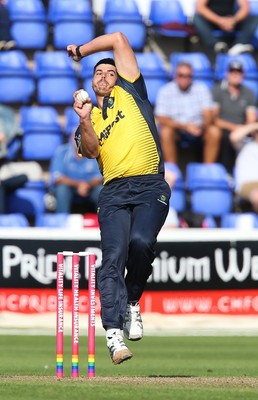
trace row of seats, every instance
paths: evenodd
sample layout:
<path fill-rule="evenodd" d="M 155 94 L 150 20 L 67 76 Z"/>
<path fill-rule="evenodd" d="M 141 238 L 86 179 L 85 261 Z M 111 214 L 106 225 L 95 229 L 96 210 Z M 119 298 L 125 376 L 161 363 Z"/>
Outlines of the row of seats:
<path fill-rule="evenodd" d="M 71 229 L 90 228 L 94 228 L 98 227 L 97 215 L 90 215 L 85 218 L 81 215 L 75 215 L 59 213 L 55 214 L 45 213 L 36 216 L 34 226 L 37 228 L 67 228 Z M 237 228 L 241 229 L 258 228 L 258 216 L 254 213 L 229 213 L 222 216 L 220 227 L 223 228 Z M 11 214 L 0 214 L 0 228 L 18 228 L 16 227 L 26 228 L 31 226 L 29 220 L 24 214 L 18 213 Z"/>
<path fill-rule="evenodd" d="M 50 23 L 53 27 L 53 44 L 56 49 L 64 49 L 70 43 L 79 43 L 82 41 L 87 42 L 96 36 L 95 17 L 90 0 L 50 0 L 48 10 L 45 9 L 41 0 L 8 0 L 7 6 L 10 13 L 12 35 L 16 42 L 18 47 L 24 49 L 44 49 L 48 43 L 48 33 Z M 150 9 L 148 17 L 144 19 L 139 10 L 138 3 L 134 0 L 106 0 L 102 20 L 105 34 L 119 30 L 126 34 L 134 50 L 142 50 L 146 42 L 148 32 L 165 36 L 174 37 L 186 37 L 190 35 L 196 34 L 194 30 L 190 25 L 187 17 L 179 0 L 152 0 L 150 3 Z M 252 13 L 258 15 L 258 5 L 257 1 L 249 0 Z M 258 46 L 258 28 L 255 34 L 254 45 Z M 213 33 L 220 36 L 221 32 L 218 30 Z"/>
<path fill-rule="evenodd" d="M 96 36 L 96 31 L 95 16 L 92 9 L 91 1 L 87 0 L 79 0 L 75 1 L 67 0 L 50 0 L 48 9 L 46 10 L 41 0 L 9 0 L 7 4 L 9 11 L 11 23 L 11 33 L 19 49 L 44 49 L 48 45 L 49 35 L 49 26 L 53 26 L 53 44 L 56 49 L 64 49 L 70 43 L 79 43 L 83 40 L 85 42 L 89 41 Z M 137 3 L 132 0 L 106 0 L 105 6 L 105 10 L 102 21 L 104 28 L 104 33 L 109 33 L 118 30 L 122 30 L 127 35 L 132 47 L 136 50 L 142 50 L 145 44 L 147 35 L 147 27 L 139 11 Z"/>
<path fill-rule="evenodd" d="M 73 92 L 83 86 L 89 93 L 95 103 L 95 96 L 92 90 L 91 83 L 94 65 L 101 58 L 113 56 L 110 51 L 93 54 L 81 60 L 80 64 L 76 64 L 71 58 L 67 57 L 66 51 L 35 51 L 33 61 L 33 67 L 30 67 L 28 58 L 23 50 L 15 50 L 0 53 L 0 103 L 18 103 L 27 104 L 31 102 L 34 96 L 39 104 L 69 105 L 73 103 Z M 206 54 L 201 52 L 186 53 L 182 52 L 172 52 L 168 69 L 161 56 L 154 52 L 138 52 L 136 56 L 141 71 L 145 79 L 150 101 L 154 105 L 158 89 L 172 78 L 179 61 L 188 61 L 193 67 L 193 79 L 201 81 L 212 87 L 215 81 L 224 79 L 230 61 L 237 60 L 243 64 L 244 72 L 244 83 L 251 88 L 258 97 L 258 68 L 254 57 L 250 54 L 246 53 L 235 56 L 231 56 L 224 54 L 217 55 L 213 68 Z"/>
<path fill-rule="evenodd" d="M 71 106 L 64 109 L 64 117 L 62 122 L 56 108 L 49 106 L 22 106 L 19 111 L 20 117 L 20 125 L 22 134 L 15 137 L 8 145 L 8 153 L 7 158 L 10 160 L 14 160 L 20 158 L 25 161 L 50 161 L 57 147 L 66 141 L 79 124 L 79 118 Z"/>
<path fill-rule="evenodd" d="M 91 213 L 83 215 L 79 214 L 57 213 L 55 214 L 47 213 L 37 214 L 35 219 L 34 226 L 38 228 L 67 228 L 71 229 L 90 228 L 95 228 L 99 226 L 98 221 L 97 214 L 91 214 Z M 17 228 L 17 227 L 24 228 L 31 227 L 30 222 L 28 218 L 24 214 L 20 213 L 12 213 L 10 214 L 0 214 L 0 227 Z"/>
<path fill-rule="evenodd" d="M 231 178 L 229 178 L 227 171 L 223 165 L 219 163 L 208 164 L 192 162 L 189 162 L 186 167 L 185 178 L 177 165 L 172 163 L 168 164 L 167 168 L 175 173 L 177 177 L 175 184 L 172 190 L 172 195 L 170 201 L 170 206 L 174 208 L 178 213 L 183 213 L 190 206 L 190 212 L 201 214 L 207 217 L 220 217 L 233 211 L 234 205 L 234 183 Z"/>
<path fill-rule="evenodd" d="M 170 170 L 174 171 L 177 177 L 170 201 L 170 206 L 174 208 L 178 213 L 183 213 L 190 206 L 192 212 L 204 215 L 207 217 L 220 217 L 233 211 L 234 201 L 234 185 L 229 178 L 226 170 L 223 165 L 218 163 L 208 164 L 191 162 L 187 165 L 185 179 L 178 166 L 174 164 L 169 165 Z M 13 194 L 9 195 L 8 202 L 8 213 L 22 213 L 32 217 L 46 212 L 45 198 L 48 188 L 46 182 L 41 181 L 28 181 L 25 186 L 16 190 Z M 39 143 L 43 146 L 43 140 Z"/>

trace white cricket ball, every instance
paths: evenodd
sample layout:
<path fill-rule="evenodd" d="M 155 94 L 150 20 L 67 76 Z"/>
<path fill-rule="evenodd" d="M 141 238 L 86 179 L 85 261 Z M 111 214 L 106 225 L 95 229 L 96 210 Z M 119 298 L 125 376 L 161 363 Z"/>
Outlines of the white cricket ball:
<path fill-rule="evenodd" d="M 82 89 L 77 95 L 77 99 L 83 103 L 86 103 L 86 101 L 89 96 L 88 92 Z"/>

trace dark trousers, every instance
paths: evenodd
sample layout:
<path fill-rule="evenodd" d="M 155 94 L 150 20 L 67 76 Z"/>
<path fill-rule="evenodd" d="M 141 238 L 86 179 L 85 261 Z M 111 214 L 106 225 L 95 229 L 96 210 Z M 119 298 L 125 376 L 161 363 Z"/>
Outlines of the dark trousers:
<path fill-rule="evenodd" d="M 222 133 L 221 145 L 219 154 L 218 161 L 219 162 L 223 164 L 227 170 L 229 174 L 233 175 L 236 157 L 236 151 L 234 147 L 233 147 L 229 138 L 229 136 L 230 132 L 227 130 L 223 130 Z"/>
<path fill-rule="evenodd" d="M 113 181 L 102 189 L 99 200 L 99 219 L 101 234 L 102 256 L 102 265 L 98 273 L 98 287 L 100 294 L 102 323 L 104 328 L 122 328 L 126 308 L 128 301 L 139 301 L 147 281 L 152 272 L 152 263 L 155 257 L 155 247 L 157 236 L 166 219 L 171 189 L 161 175 L 147 175 L 137 177 L 124 178 Z M 124 279 L 125 269 L 127 273 Z"/>
<path fill-rule="evenodd" d="M 218 26 L 215 25 L 208 21 L 197 13 L 194 17 L 193 22 L 195 28 L 204 44 L 211 48 L 213 48 L 216 43 L 221 40 L 219 38 L 214 36 L 214 30 L 219 30 Z M 258 16 L 253 15 L 249 15 L 246 19 L 239 23 L 235 27 L 235 31 L 239 33 L 234 38 L 234 44 L 239 43 L 246 44 L 250 44 L 257 26 L 258 26 Z M 227 35 L 226 31 L 224 35 Z"/>
<path fill-rule="evenodd" d="M 0 184 L 0 214 L 2 214 L 6 213 L 6 196 L 11 193 L 15 190 L 23 186 L 27 181 L 28 180 L 27 175 L 23 174 L 15 176 L 1 181 Z"/>
<path fill-rule="evenodd" d="M 9 14 L 8 10 L 6 6 L 0 4 L 0 40 L 9 41 L 12 39 L 10 32 L 10 25 Z"/>

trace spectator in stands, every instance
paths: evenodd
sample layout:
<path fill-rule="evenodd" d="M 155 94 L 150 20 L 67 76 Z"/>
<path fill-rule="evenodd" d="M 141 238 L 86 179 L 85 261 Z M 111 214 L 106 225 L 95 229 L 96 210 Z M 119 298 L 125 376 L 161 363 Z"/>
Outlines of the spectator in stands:
<path fill-rule="evenodd" d="M 7 153 L 8 146 L 14 138 L 21 135 L 22 133 L 21 129 L 16 121 L 15 112 L 11 107 L 6 105 L 0 104 L 0 164 L 6 161 Z"/>
<path fill-rule="evenodd" d="M 15 114 L 14 110 L 10 107 L 5 105 L 0 105 L 0 214 L 6 213 L 7 205 L 7 195 L 11 193 L 26 183 L 28 179 L 26 174 L 19 174 L 15 172 L 8 168 L 8 159 L 7 157 L 8 145 L 15 136 L 21 134 L 21 130 L 18 125 L 16 121 Z"/>
<path fill-rule="evenodd" d="M 203 143 L 203 161 L 207 163 L 214 162 L 218 152 L 219 144 L 218 130 L 212 125 L 212 109 L 213 105 L 212 100 L 212 95 L 209 88 L 203 83 L 198 83 L 193 81 L 192 73 L 192 66 L 186 62 L 180 62 L 177 66 L 174 81 L 167 83 L 159 90 L 156 101 L 155 108 L 155 114 L 159 127 L 162 149 L 165 161 L 177 163 L 177 144 L 186 139 L 190 144 Z"/>
<path fill-rule="evenodd" d="M 97 161 L 94 159 L 89 159 L 85 157 L 78 157 L 74 140 L 74 135 L 72 135 L 68 143 L 61 145 L 56 151 L 50 163 L 50 185 L 56 198 L 56 213 L 68 213 L 72 212 L 72 206 L 76 197 L 78 197 L 82 200 L 85 199 L 85 203 L 97 210 L 97 203 L 99 194 L 102 187 L 102 177 L 99 171 Z"/>
<path fill-rule="evenodd" d="M 258 213 L 258 123 L 257 122 L 238 128 L 232 132 L 230 137 L 233 144 L 237 149 L 240 149 L 236 159 L 234 175 L 235 176 L 236 192 L 241 200 L 244 200 L 251 205 L 252 210 Z"/>
<path fill-rule="evenodd" d="M 245 52 L 253 51 L 253 47 L 250 43 L 256 28 L 258 25 L 258 17 L 254 15 L 249 15 L 249 4 L 248 0 L 197 0 L 196 9 L 196 13 L 194 16 L 193 23 L 203 43 L 216 52 L 227 52 L 231 55 L 236 55 Z M 225 32 L 225 35 L 229 33 L 235 33 L 232 46 L 228 51 L 228 44 L 214 35 L 214 30 L 220 30 Z"/>
<path fill-rule="evenodd" d="M 0 0 L 0 51 L 5 50 L 9 50 L 14 48 L 16 44 L 11 35 L 10 28 L 10 21 L 8 9 L 6 6 L 6 0 Z"/>
<path fill-rule="evenodd" d="M 229 65 L 226 79 L 219 84 L 215 85 L 213 93 L 214 99 L 214 103 L 215 124 L 219 131 L 219 136 L 221 141 L 220 150 L 218 161 L 223 164 L 231 175 L 235 164 L 236 150 L 230 139 L 230 133 L 241 126 L 255 122 L 256 122 L 256 102 L 254 93 L 242 84 L 243 78 L 243 69 L 242 64 L 238 61 L 232 61 Z"/>
<path fill-rule="evenodd" d="M 167 217 L 163 226 L 163 228 L 174 228 L 179 227 L 179 220 L 178 215 L 175 209 L 174 209 L 170 203 L 169 210 Z M 177 178 L 177 174 L 171 169 L 169 161 L 164 163 L 165 171 L 165 179 L 169 185 L 172 191 L 173 191 L 173 187 Z M 170 198 L 170 202 L 171 204 L 171 200 Z"/>

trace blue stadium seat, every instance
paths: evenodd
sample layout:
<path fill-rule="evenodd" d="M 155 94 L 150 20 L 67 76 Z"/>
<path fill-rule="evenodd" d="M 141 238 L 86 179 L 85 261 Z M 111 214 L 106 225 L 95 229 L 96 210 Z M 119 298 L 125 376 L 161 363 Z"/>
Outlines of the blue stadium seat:
<path fill-rule="evenodd" d="M 34 94 L 36 85 L 33 73 L 31 69 L 29 68 L 28 59 L 25 53 L 21 50 L 14 50 L 6 52 L 0 52 L 0 103 L 17 103 L 26 104 L 30 102 Z"/>
<path fill-rule="evenodd" d="M 46 193 L 46 183 L 43 181 L 28 181 L 24 187 L 18 189 L 13 193 L 8 196 L 8 201 L 7 205 L 8 213 L 22 213 L 29 217 L 31 216 L 34 217 L 38 214 L 45 213 L 45 206 L 44 197 Z"/>
<path fill-rule="evenodd" d="M 8 143 L 7 148 L 7 159 L 11 161 L 11 160 L 15 160 L 18 156 L 22 147 L 22 135 L 17 135 Z"/>
<path fill-rule="evenodd" d="M 47 130 L 56 130 L 61 131 L 61 126 L 59 122 L 59 117 L 56 108 L 49 106 L 24 106 L 20 108 L 20 124 L 23 130 L 30 129 L 41 130 L 43 126 Z"/>
<path fill-rule="evenodd" d="M 122 21 L 111 21 L 106 24 L 105 27 L 104 33 L 107 34 L 112 33 L 118 31 L 122 32 L 127 38 L 130 44 L 134 51 L 142 51 L 145 45 L 146 41 L 147 33 L 145 24 L 141 21 L 126 21 L 120 20 Z"/>
<path fill-rule="evenodd" d="M 169 205 L 178 212 L 182 212 L 185 211 L 186 207 L 186 195 L 184 182 L 181 170 L 180 169 L 176 164 L 168 162 L 166 162 L 165 165 L 165 170 L 171 171 L 171 172 L 175 173 L 177 177 L 174 186 L 172 187 L 172 191 Z"/>
<path fill-rule="evenodd" d="M 157 93 L 161 86 L 162 86 L 169 81 L 169 74 L 165 67 L 162 59 L 157 53 L 153 52 L 149 52 L 145 53 L 135 53 L 140 70 L 145 80 L 146 85 L 149 99 L 151 104 L 154 105 L 156 100 Z"/>
<path fill-rule="evenodd" d="M 30 225 L 28 220 L 26 216 L 21 213 L 14 213 L 10 214 L 0 214 L 0 227 L 2 228 L 6 227 L 7 228 L 29 227 Z"/>
<path fill-rule="evenodd" d="M 55 1 L 55 6 L 52 11 L 53 33 L 53 44 L 56 49 L 66 49 L 68 44 L 75 43 L 87 42 L 91 40 L 95 37 L 95 29 L 94 20 L 91 2 L 87 0 L 72 2 L 69 0 Z"/>
<path fill-rule="evenodd" d="M 258 215 L 252 212 L 248 212 L 250 213 L 240 213 L 242 214 L 231 213 L 223 215 L 221 219 L 221 227 L 224 228 L 234 228 L 245 229 L 252 228 L 250 229 L 257 228 L 258 228 Z"/>
<path fill-rule="evenodd" d="M 39 227 L 56 228 L 62 228 L 67 227 L 68 223 L 69 214 L 67 213 L 56 213 L 52 214 L 48 213 L 43 213 L 45 214 L 38 214 L 35 219 L 35 227 Z"/>
<path fill-rule="evenodd" d="M 183 8 L 179 0 L 151 0 L 150 4 L 149 21 L 150 27 L 153 32 L 160 35 L 170 37 L 188 37 L 190 29 L 188 25 L 187 17 L 184 12 Z"/>
<path fill-rule="evenodd" d="M 66 107 L 64 111 L 65 122 L 64 127 L 64 134 L 69 137 L 75 130 L 78 127 L 79 123 L 79 117 L 72 107 Z"/>
<path fill-rule="evenodd" d="M 37 80 L 37 99 L 39 104 L 58 105 L 73 105 L 73 93 L 79 88 L 78 77 L 73 60 L 67 56 L 67 52 L 61 50 L 59 51 L 49 51 L 43 52 L 39 51 L 34 53 L 35 72 L 35 76 Z"/>
<path fill-rule="evenodd" d="M 48 39 L 48 28 L 46 12 L 42 0 L 10 0 L 6 3 L 9 11 L 11 24 L 11 32 L 12 36 L 15 41 L 18 48 L 23 49 L 43 49 L 46 47 Z"/>
<path fill-rule="evenodd" d="M 258 16 L 258 4 L 257 0 L 248 0 L 249 5 L 250 9 L 250 15 Z M 258 26 L 255 31 L 253 39 L 252 38 L 251 43 L 257 51 L 258 47 Z"/>
<path fill-rule="evenodd" d="M 187 62 L 191 64 L 193 69 L 193 79 L 199 81 L 206 83 L 210 87 L 212 87 L 214 83 L 214 74 L 212 66 L 210 61 L 208 57 L 205 53 L 201 52 L 194 52 L 190 53 L 180 52 L 171 53 L 169 58 L 171 66 L 172 76 L 173 78 L 174 76 L 177 64 L 181 62 Z"/>
<path fill-rule="evenodd" d="M 58 114 L 55 108 L 48 106 L 26 106 L 21 108 L 20 112 L 21 126 L 23 130 L 22 149 L 22 158 L 25 160 L 35 160 L 42 161 L 51 159 L 57 147 L 63 143 L 63 136 L 61 126 L 59 123 Z"/>
<path fill-rule="evenodd" d="M 227 172 L 224 166 L 218 163 L 208 164 L 191 162 L 187 164 L 186 171 L 186 177 L 185 181 L 186 185 L 186 189 L 190 192 L 191 200 L 190 199 L 191 207 L 191 211 L 208 216 L 215 217 L 221 216 L 230 212 L 231 212 L 233 204 L 233 190 L 231 182 L 229 181 Z"/>
<path fill-rule="evenodd" d="M 110 33 L 120 31 L 126 35 L 130 44 L 135 51 L 142 51 L 144 47 L 146 42 L 147 32 L 147 28 L 142 16 L 139 10 L 137 2 L 134 0 L 106 0 L 103 14 L 102 19 L 104 26 L 104 33 Z"/>

